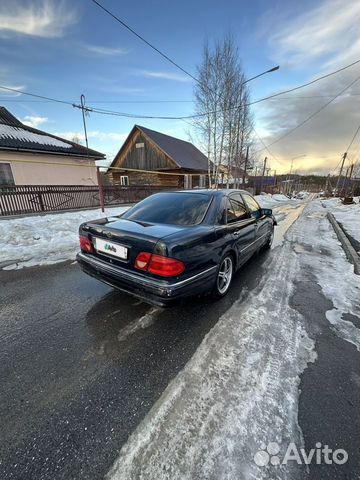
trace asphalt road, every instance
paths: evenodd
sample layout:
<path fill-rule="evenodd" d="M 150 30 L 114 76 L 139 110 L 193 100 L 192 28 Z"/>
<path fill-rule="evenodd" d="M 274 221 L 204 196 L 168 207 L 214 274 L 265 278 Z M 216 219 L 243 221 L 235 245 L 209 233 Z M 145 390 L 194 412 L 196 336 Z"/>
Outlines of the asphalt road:
<path fill-rule="evenodd" d="M 0 272 L 0 377 L 1 381 L 0 400 L 0 478 L 26 480 L 89 479 L 94 480 L 102 478 L 112 465 L 121 447 L 169 383 L 184 366 L 209 330 L 243 292 L 242 301 L 246 302 L 249 294 L 266 273 L 265 264 L 267 256 L 276 254 L 276 249 L 256 256 L 237 274 L 229 295 L 217 303 L 207 299 L 194 299 L 181 306 L 168 309 L 156 309 L 110 288 L 83 274 L 76 264 L 67 263 L 46 267 Z M 329 407 L 321 433 L 325 440 L 331 434 L 354 440 L 359 430 L 358 407 L 360 384 L 353 381 L 356 374 L 360 378 L 355 349 L 337 338 L 333 339 L 324 318 L 324 301 L 313 278 L 305 285 L 297 285 L 293 305 L 307 318 L 315 336 L 322 336 L 321 364 L 316 363 L 306 370 L 302 378 L 299 417 L 305 440 L 310 444 L 320 431 L 314 432 L 314 417 L 323 415 L 322 397 L 326 397 Z M 278 235 L 282 236 L 286 228 L 301 212 L 301 208 L 284 212 L 284 220 Z M 343 472 L 351 476 L 358 461 L 354 446 L 348 440 L 352 461 Z M 331 344 L 341 342 L 336 348 L 335 367 Z M 311 281 L 314 287 L 309 300 L 308 289 Z M 339 476 L 335 478 L 356 478 Z"/>

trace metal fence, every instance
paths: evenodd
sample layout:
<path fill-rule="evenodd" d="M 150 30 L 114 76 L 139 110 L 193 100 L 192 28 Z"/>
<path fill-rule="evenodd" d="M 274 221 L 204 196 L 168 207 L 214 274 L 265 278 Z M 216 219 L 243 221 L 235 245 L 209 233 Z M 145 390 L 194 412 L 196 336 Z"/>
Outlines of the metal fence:
<path fill-rule="evenodd" d="M 39 186 L 21 185 L 14 186 L 4 185 L 0 185 L 0 216 L 19 215 L 35 213 L 58 211 L 96 207 L 100 206 L 100 194 L 98 186 L 58 185 L 45 185 Z M 104 205 L 109 206 L 137 202 L 154 193 L 170 189 L 165 187 L 143 186 L 131 186 L 127 187 L 119 186 L 103 186 Z"/>

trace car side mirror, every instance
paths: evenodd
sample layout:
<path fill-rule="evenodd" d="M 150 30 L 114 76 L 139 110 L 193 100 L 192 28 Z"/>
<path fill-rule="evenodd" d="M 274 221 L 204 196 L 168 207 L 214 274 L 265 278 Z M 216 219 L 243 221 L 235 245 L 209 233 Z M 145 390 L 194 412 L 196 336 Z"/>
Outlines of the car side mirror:
<path fill-rule="evenodd" d="M 272 209 L 265 208 L 261 208 L 261 215 L 264 216 L 270 216 L 270 218 L 273 214 Z"/>

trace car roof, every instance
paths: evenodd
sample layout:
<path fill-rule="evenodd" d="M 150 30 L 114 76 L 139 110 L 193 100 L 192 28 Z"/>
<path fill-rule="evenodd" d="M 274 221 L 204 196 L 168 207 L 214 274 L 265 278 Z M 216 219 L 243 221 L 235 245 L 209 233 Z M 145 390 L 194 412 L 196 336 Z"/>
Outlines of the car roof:
<path fill-rule="evenodd" d="M 250 193 L 245 190 L 239 189 L 189 189 L 185 190 L 178 190 L 174 192 L 177 193 L 208 193 L 227 196 L 228 195 L 232 193 L 245 193 L 249 194 Z"/>

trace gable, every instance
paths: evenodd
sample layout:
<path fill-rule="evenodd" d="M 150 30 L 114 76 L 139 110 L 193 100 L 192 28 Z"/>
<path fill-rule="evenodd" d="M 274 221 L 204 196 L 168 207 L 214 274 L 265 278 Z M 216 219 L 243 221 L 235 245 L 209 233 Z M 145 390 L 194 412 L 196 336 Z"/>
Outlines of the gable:
<path fill-rule="evenodd" d="M 135 125 L 121 148 L 111 164 L 112 167 L 123 167 L 149 170 L 172 169 L 181 169 L 208 172 L 208 160 L 206 156 L 191 143 L 139 126 Z M 135 145 L 144 143 L 144 149 L 138 148 Z"/>
<path fill-rule="evenodd" d="M 120 167 L 132 169 L 149 170 L 153 170 L 176 169 L 180 167 L 150 139 L 142 132 L 138 128 L 134 127 L 120 150 L 111 165 L 113 167 Z"/>

